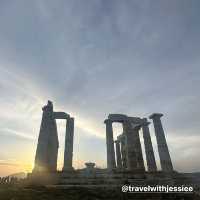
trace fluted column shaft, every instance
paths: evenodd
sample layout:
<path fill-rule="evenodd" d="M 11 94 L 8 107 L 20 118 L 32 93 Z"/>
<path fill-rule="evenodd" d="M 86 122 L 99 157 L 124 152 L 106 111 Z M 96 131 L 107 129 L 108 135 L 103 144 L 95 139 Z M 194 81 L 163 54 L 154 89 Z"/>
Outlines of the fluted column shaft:
<path fill-rule="evenodd" d="M 129 121 L 128 120 L 123 123 L 124 128 L 124 132 L 126 135 L 126 141 L 127 159 L 127 167 L 130 171 L 131 170 L 139 169 L 143 171 L 145 171 L 143 158 L 141 145 L 139 135 L 139 130 L 141 127 L 141 125 L 139 124 L 133 124 Z"/>
<path fill-rule="evenodd" d="M 145 148 L 146 158 L 147 163 L 148 171 L 152 172 L 153 171 L 157 171 L 157 168 L 154 154 L 151 138 L 149 129 L 148 125 L 151 123 L 146 121 L 148 120 L 145 117 L 144 122 L 144 123 L 142 127 L 143 133 L 144 144 Z"/>
<path fill-rule="evenodd" d="M 121 144 L 121 150 L 122 162 L 122 166 L 125 170 L 127 168 L 127 164 L 126 149 L 126 144 L 125 146 L 126 143 L 125 136 L 124 136 L 120 138 Z"/>
<path fill-rule="evenodd" d="M 112 121 L 108 119 L 103 122 L 106 124 L 106 137 L 107 153 L 107 167 L 108 169 L 112 169 L 116 168 L 115 155 L 114 147 L 113 134 Z"/>
<path fill-rule="evenodd" d="M 136 142 L 135 139 L 136 138 L 132 135 L 134 134 L 132 130 L 131 123 L 128 122 L 130 121 L 125 121 L 123 124 L 123 132 L 125 133 L 126 137 L 125 136 L 126 140 L 125 142 L 126 148 L 126 153 L 127 169 L 129 170 L 133 170 L 137 169 L 137 165 L 136 154 L 134 146 Z"/>
<path fill-rule="evenodd" d="M 157 113 L 150 115 L 150 119 L 154 120 L 153 121 L 155 131 L 157 142 L 159 155 L 160 159 L 161 167 L 163 171 L 172 171 L 173 169 L 173 168 L 169 152 L 165 136 L 161 121 L 160 118 L 164 115 Z"/>
<path fill-rule="evenodd" d="M 138 169 L 145 170 L 143 157 L 141 144 L 139 135 L 139 131 L 141 127 L 141 125 L 138 125 L 140 126 L 135 126 L 137 127 L 133 128 L 133 134 L 135 138 L 135 150 L 136 154 L 137 166 Z"/>
<path fill-rule="evenodd" d="M 117 164 L 117 168 L 122 168 L 122 160 L 121 156 L 120 141 L 118 140 L 115 141 L 116 156 Z"/>
<path fill-rule="evenodd" d="M 72 165 L 73 153 L 73 145 L 74 129 L 74 118 L 70 118 L 67 120 L 66 129 L 65 143 L 64 160 L 64 165 L 63 170 L 66 171 L 64 170 L 69 170 L 73 169 Z"/>

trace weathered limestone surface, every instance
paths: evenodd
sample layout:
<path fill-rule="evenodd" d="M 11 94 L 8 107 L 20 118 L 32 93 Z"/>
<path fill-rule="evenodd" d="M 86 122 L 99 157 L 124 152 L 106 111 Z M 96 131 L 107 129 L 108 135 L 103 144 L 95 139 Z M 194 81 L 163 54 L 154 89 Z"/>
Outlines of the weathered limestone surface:
<path fill-rule="evenodd" d="M 56 171 L 57 167 L 57 163 L 58 145 L 59 147 L 58 139 L 56 122 L 54 118 L 53 109 L 53 104 L 49 100 L 47 105 L 43 107 L 43 114 L 42 119 L 39 136 L 38 142 L 35 159 L 35 164 L 34 171 Z"/>
<path fill-rule="evenodd" d="M 161 167 L 163 171 L 173 171 L 173 168 L 169 152 L 165 136 L 161 121 L 160 118 L 164 115 L 159 113 L 153 113 L 149 118 L 153 120 L 154 127 L 157 141 L 158 149 L 159 154 L 160 158 Z"/>
<path fill-rule="evenodd" d="M 139 135 L 139 131 L 141 127 L 141 123 L 140 125 L 135 125 L 135 127 L 133 127 L 133 137 L 135 137 L 135 146 L 134 146 L 136 154 L 137 166 L 137 168 L 142 170 L 145 171 L 144 162 L 143 157 L 141 144 Z"/>
<path fill-rule="evenodd" d="M 144 162 L 142 153 L 142 149 L 140 140 L 139 131 L 143 122 L 143 120 L 141 118 L 137 117 L 128 117 L 128 121 L 131 123 L 131 127 L 133 131 L 133 133 L 132 133 L 134 138 L 135 144 L 133 146 L 134 150 L 135 149 L 137 165 L 137 169 L 139 169 L 145 171 Z"/>
<path fill-rule="evenodd" d="M 123 124 L 123 129 L 126 136 L 126 144 L 125 142 L 126 147 L 126 151 L 127 168 L 129 170 L 133 170 L 137 169 L 137 161 L 135 147 L 134 147 L 136 143 L 135 137 L 133 131 L 133 130 L 131 125 L 132 124 L 127 121 L 126 120 Z M 134 128 L 138 128 L 140 127 L 136 127 Z"/>
<path fill-rule="evenodd" d="M 123 123 L 127 118 L 127 116 L 122 114 L 109 114 L 108 119 L 112 121 L 110 122 L 119 122 Z"/>
<path fill-rule="evenodd" d="M 54 112 L 52 102 L 48 101 L 47 105 L 43 107 L 43 114 L 35 160 L 35 166 L 34 171 L 40 173 L 32 173 L 31 176 L 32 181 L 41 184 L 41 181 L 46 184 L 64 184 L 72 186 L 76 185 L 101 186 L 105 187 L 105 185 L 120 186 L 128 181 L 131 184 L 140 184 L 142 185 L 160 183 L 158 184 L 165 183 L 170 184 L 174 183 L 172 179 L 176 174 L 173 169 L 165 137 L 160 118 L 163 114 L 154 114 L 149 117 L 153 120 L 158 146 L 159 154 L 163 171 L 161 172 L 157 170 L 148 124 L 147 118 L 131 117 L 119 114 L 110 114 L 104 122 L 106 126 L 107 162 L 107 169 L 102 169 L 95 167 L 95 163 L 90 162 L 86 163 L 86 168 L 75 170 L 72 165 L 73 155 L 74 122 L 74 118 L 71 118 L 69 114 L 62 112 Z M 64 119 L 67 121 L 66 126 L 64 161 L 63 171 L 55 173 L 57 166 L 58 142 L 56 119 Z M 123 127 L 123 134 L 118 136 L 114 146 L 112 122 L 122 123 Z M 148 170 L 150 172 L 145 172 L 142 150 L 139 133 L 142 126 Z M 115 149 L 116 151 L 116 160 L 115 158 Z M 116 162 L 117 160 L 117 169 L 116 166 Z"/>
<path fill-rule="evenodd" d="M 66 125 L 66 129 L 65 144 L 64 160 L 64 164 L 63 168 L 64 172 L 65 170 L 69 170 L 73 169 L 72 165 L 73 153 L 73 146 L 74 130 L 74 118 L 69 118 Z"/>
<path fill-rule="evenodd" d="M 131 124 L 132 122 L 133 126 L 135 124 L 142 124 L 143 120 L 141 118 L 137 117 L 127 117 L 127 118 Z"/>
<path fill-rule="evenodd" d="M 125 135 L 123 134 L 120 135 L 116 138 L 120 141 L 121 145 L 121 154 L 122 164 L 122 168 L 125 169 L 127 168 L 127 164 L 126 149 L 125 140 L 126 142 L 125 137 Z"/>
<path fill-rule="evenodd" d="M 63 170 L 73 169 L 72 168 L 73 148 L 74 126 L 74 118 L 71 118 L 70 115 L 64 112 L 54 112 L 53 109 L 53 105 L 51 101 L 50 102 L 49 100 L 47 105 L 43 107 L 43 113 L 38 142 L 35 159 L 35 166 L 33 171 L 36 172 L 53 172 L 57 171 L 57 163 L 58 149 L 59 145 L 57 131 L 56 119 L 64 119 L 67 121 L 66 132 L 65 146 L 64 161 L 64 165 Z"/>
<path fill-rule="evenodd" d="M 106 136 L 107 152 L 107 168 L 110 170 L 116 168 L 115 155 L 114 147 L 113 132 L 112 124 L 111 120 L 108 119 L 103 122 L 106 124 Z"/>
<path fill-rule="evenodd" d="M 148 122 L 146 118 L 143 118 L 144 122 L 142 126 L 143 134 L 144 144 L 145 148 L 146 158 L 147 163 L 148 171 L 152 172 L 157 171 L 157 168 L 154 154 L 151 138 L 149 129 L 148 124 L 149 126 L 150 122 Z"/>
<path fill-rule="evenodd" d="M 143 158 L 142 154 L 142 150 L 139 135 L 139 130 L 142 122 L 141 118 L 135 117 L 129 117 L 125 115 L 119 114 L 110 114 L 107 119 L 111 124 L 114 122 L 118 122 L 122 123 L 123 127 L 123 133 L 125 141 L 121 140 L 121 149 L 117 148 L 117 143 L 116 146 L 116 151 L 117 162 L 123 163 L 118 165 L 122 165 L 124 170 L 125 169 L 132 170 L 139 169 L 145 171 Z M 107 136 L 107 152 L 111 151 L 112 147 L 111 146 L 111 142 L 108 141 L 109 138 Z M 118 161 L 120 160 L 118 156 L 120 151 L 121 159 L 123 161 Z M 108 158 L 107 162 L 111 162 L 110 158 L 109 160 Z M 108 125 L 107 128 L 108 130 Z"/>
<path fill-rule="evenodd" d="M 122 168 L 122 161 L 121 154 L 120 141 L 118 140 L 115 141 L 115 145 L 116 149 L 115 147 L 116 151 L 116 156 L 117 164 L 117 168 Z"/>
<path fill-rule="evenodd" d="M 53 114 L 55 119 L 66 119 L 66 120 L 70 118 L 70 115 L 64 112 L 54 112 Z"/>

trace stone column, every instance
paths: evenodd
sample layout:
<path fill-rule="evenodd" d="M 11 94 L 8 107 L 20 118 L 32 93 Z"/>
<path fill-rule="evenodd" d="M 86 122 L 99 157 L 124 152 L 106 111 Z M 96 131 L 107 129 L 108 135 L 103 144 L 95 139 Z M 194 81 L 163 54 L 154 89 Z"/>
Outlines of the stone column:
<path fill-rule="evenodd" d="M 164 115 L 159 113 L 153 113 L 149 118 L 153 120 L 153 121 L 155 132 L 156 137 L 157 141 L 159 155 L 160 159 L 161 167 L 163 171 L 173 171 L 173 168 L 169 152 L 165 136 L 161 121 L 160 118 Z"/>
<path fill-rule="evenodd" d="M 152 172 L 157 171 L 157 168 L 154 154 L 151 138 L 149 129 L 148 124 L 149 126 L 150 122 L 148 122 L 146 118 L 143 118 L 144 122 L 142 126 L 143 134 L 144 143 L 146 156 L 148 171 Z"/>
<path fill-rule="evenodd" d="M 106 136 L 107 152 L 107 167 L 108 169 L 112 169 L 116 168 L 115 158 L 114 143 L 113 138 L 113 134 L 112 121 L 108 119 L 107 118 L 104 122 L 106 125 Z"/>
<path fill-rule="evenodd" d="M 120 145 L 120 141 L 118 140 L 115 141 L 116 153 L 117 167 L 118 168 L 122 168 L 122 161 L 121 154 Z"/>
<path fill-rule="evenodd" d="M 57 130 L 56 120 L 54 119 L 53 110 L 53 103 L 50 101 L 48 101 L 47 105 L 42 108 L 43 112 L 40 130 L 35 158 L 35 165 L 33 171 L 35 172 L 42 171 L 53 172 L 57 171 L 57 159 L 59 143 L 58 139 Z"/>
<path fill-rule="evenodd" d="M 117 137 L 121 144 L 121 152 L 122 164 L 122 168 L 125 169 L 127 168 L 127 161 L 126 152 L 126 148 L 125 141 L 126 143 L 125 139 L 125 135 L 121 134 L 123 135 L 121 135 Z"/>
<path fill-rule="evenodd" d="M 131 126 L 131 124 L 128 120 L 123 122 L 123 131 L 126 136 L 126 142 L 125 140 L 126 149 L 126 153 L 127 169 L 129 170 L 133 170 L 137 169 L 137 161 L 136 156 L 135 147 L 134 147 L 136 142 L 135 140 L 135 136 L 134 138 L 133 133 L 134 135 L 133 130 Z"/>
<path fill-rule="evenodd" d="M 141 125 L 134 125 L 133 123 L 133 137 L 135 137 L 135 148 L 136 156 L 137 164 L 137 168 L 142 170 L 145 171 L 144 162 L 143 157 L 141 144 L 139 135 L 139 131 L 141 127 Z"/>
<path fill-rule="evenodd" d="M 67 121 L 66 128 L 65 145 L 64 158 L 64 162 L 63 171 L 71 170 L 73 169 L 72 165 L 73 153 L 73 145 L 74 129 L 74 118 L 69 118 Z"/>

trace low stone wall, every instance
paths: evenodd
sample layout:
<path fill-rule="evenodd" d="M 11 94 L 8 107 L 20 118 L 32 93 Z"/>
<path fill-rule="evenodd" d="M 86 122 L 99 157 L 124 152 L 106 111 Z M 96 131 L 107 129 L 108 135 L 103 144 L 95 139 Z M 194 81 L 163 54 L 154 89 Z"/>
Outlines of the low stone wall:
<path fill-rule="evenodd" d="M 169 184 L 172 185 L 176 183 L 176 179 L 181 177 L 183 176 L 181 176 L 174 172 L 175 173 L 168 174 L 160 172 L 150 173 L 144 173 L 122 172 L 108 172 L 104 170 L 101 170 L 97 172 L 89 173 L 85 173 L 84 171 L 78 170 L 73 170 L 75 171 L 66 172 L 44 173 L 33 173 L 28 175 L 28 179 L 27 180 L 29 184 L 44 185 L 99 185 L 107 185 L 120 186 L 125 184 L 148 185 L 153 185 L 160 184 L 165 185 Z"/>

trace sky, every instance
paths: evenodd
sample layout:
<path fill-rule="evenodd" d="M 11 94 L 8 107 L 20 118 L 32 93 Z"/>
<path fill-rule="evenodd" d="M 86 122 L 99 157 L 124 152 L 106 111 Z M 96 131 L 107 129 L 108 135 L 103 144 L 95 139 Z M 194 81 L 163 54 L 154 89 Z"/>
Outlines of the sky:
<path fill-rule="evenodd" d="M 106 146 L 104 121 L 110 113 L 119 113 L 137 117 L 146 117 L 155 112 L 164 113 L 162 121 L 168 144 L 170 153 L 175 170 L 183 172 L 191 172 L 200 171 L 200 132 L 200 77 L 200 27 L 199 0 L 170 0 L 166 1 L 130 0 L 72 0 L 0 0 L 0 141 L 0 177 L 21 171 L 30 172 L 33 166 L 42 113 L 41 107 L 49 100 L 53 101 L 55 111 L 64 111 L 75 118 L 74 153 L 73 162 L 74 168 L 82 168 L 87 161 L 95 162 L 98 167 L 106 167 Z M 62 169 L 63 161 L 65 130 L 65 121 L 57 120 L 60 145 L 58 163 L 58 169 Z M 151 122 L 150 129 L 158 167 L 159 160 L 153 126 Z M 113 124 L 115 138 L 123 131 L 120 124 Z M 143 150 L 142 133 L 140 133 Z"/>

